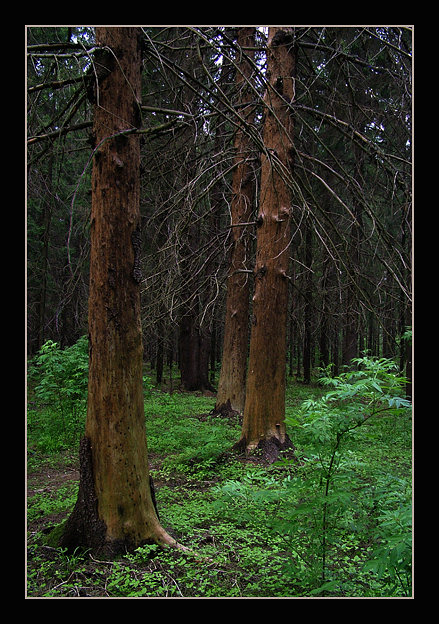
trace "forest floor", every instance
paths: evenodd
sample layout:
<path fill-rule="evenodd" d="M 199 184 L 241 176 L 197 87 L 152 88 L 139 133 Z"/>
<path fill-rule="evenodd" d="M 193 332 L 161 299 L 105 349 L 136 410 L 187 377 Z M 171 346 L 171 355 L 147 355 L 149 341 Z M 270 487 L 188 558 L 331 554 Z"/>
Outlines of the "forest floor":
<path fill-rule="evenodd" d="M 84 552 L 67 553 L 48 544 L 46 539 L 52 528 L 67 518 L 76 501 L 79 478 L 77 442 L 56 447 L 38 438 L 39 427 L 33 417 L 28 436 L 27 495 L 27 597 L 87 597 L 96 598 L 145 597 L 233 598 L 326 596 L 337 597 L 381 597 L 410 595 L 409 581 L 393 575 L 388 551 L 382 552 L 388 541 L 379 525 L 380 517 L 398 512 L 411 497 L 411 416 L 399 417 L 398 421 L 383 419 L 356 435 L 340 464 L 340 481 L 334 485 L 333 514 L 327 516 L 325 571 L 322 580 L 322 501 L 316 477 L 314 456 L 300 430 L 293 428 L 289 435 L 297 447 L 298 461 L 288 457 L 270 466 L 256 460 L 249 462 L 229 450 L 240 436 L 240 419 L 211 415 L 215 398 L 194 393 L 170 393 L 149 389 L 145 401 L 150 470 L 153 477 L 161 523 L 167 531 L 199 556 L 177 550 L 146 546 L 115 561 L 102 561 Z M 287 412 L 292 415 L 304 399 L 321 396 L 323 389 L 292 383 L 288 389 Z M 406 529 L 398 545 L 403 557 L 409 536 Z M 401 527 L 401 517 L 393 520 Z M 376 546 L 383 546 L 376 556 Z"/>

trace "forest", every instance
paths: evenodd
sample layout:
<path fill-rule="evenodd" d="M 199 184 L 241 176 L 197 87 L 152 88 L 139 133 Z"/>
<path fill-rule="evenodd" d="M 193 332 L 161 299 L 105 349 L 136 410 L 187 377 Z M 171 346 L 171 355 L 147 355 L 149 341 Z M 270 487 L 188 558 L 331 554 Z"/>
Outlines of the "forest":
<path fill-rule="evenodd" d="M 25 429 L 26 497 L 25 598 L 413 598 L 412 252 L 413 26 L 26 26 L 26 406 Z"/>

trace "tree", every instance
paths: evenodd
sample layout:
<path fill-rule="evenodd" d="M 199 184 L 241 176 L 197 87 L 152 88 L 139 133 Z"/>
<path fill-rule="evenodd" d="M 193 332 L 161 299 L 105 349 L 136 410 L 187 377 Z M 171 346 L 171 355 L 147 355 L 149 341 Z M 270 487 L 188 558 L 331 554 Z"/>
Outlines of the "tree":
<path fill-rule="evenodd" d="M 94 57 L 95 82 L 94 134 L 96 145 L 93 165 L 89 313 L 89 379 L 86 430 L 80 446 L 80 485 L 76 505 L 66 524 L 60 544 L 71 549 L 81 546 L 109 555 L 113 555 L 149 542 L 175 544 L 174 540 L 163 530 L 156 514 L 150 484 L 144 414 L 142 376 L 142 339 L 140 315 L 139 263 L 140 231 L 139 191 L 140 153 L 138 130 L 141 124 L 140 105 L 141 68 L 139 29 L 128 27 L 97 27 L 96 42 L 100 46 Z"/>
<path fill-rule="evenodd" d="M 294 97 L 295 50 L 293 44 L 293 29 L 289 27 L 269 27 L 267 58 L 267 88 L 265 93 L 264 150 L 261 159 L 260 205 L 258 219 L 256 258 L 254 273 L 255 278 L 249 360 L 244 413 L 241 438 L 236 447 L 251 451 L 259 448 L 268 459 L 274 459 L 280 450 L 291 445 L 285 427 L 286 332 L 288 300 L 288 276 L 290 237 L 290 223 L 292 204 L 290 183 L 293 154 L 293 123 L 290 106 Z"/>
<path fill-rule="evenodd" d="M 254 168 L 254 153 L 251 146 L 251 140 L 244 128 L 239 128 L 235 134 L 236 166 L 233 176 L 231 206 L 232 245 L 230 267 L 227 285 L 227 294 L 222 361 L 215 410 L 219 412 L 225 409 L 242 413 L 244 408 L 248 348 L 249 300 L 250 293 L 248 267 L 250 253 L 248 232 L 246 228 L 253 212 L 255 195 Z M 236 79 L 237 87 L 240 92 L 241 114 L 248 124 L 252 122 L 254 115 L 253 95 L 249 83 L 253 69 L 251 62 L 253 54 L 249 52 L 249 56 L 241 52 L 241 59 Z M 246 47 L 255 47 L 255 27 L 243 27 L 238 30 L 237 42 L 241 50 Z"/>

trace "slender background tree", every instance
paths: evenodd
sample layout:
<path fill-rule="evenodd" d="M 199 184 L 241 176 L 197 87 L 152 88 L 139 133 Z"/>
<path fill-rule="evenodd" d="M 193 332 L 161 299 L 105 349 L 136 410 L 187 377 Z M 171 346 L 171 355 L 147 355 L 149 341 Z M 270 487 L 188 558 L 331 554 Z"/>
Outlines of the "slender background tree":
<path fill-rule="evenodd" d="M 224 335 L 221 372 L 219 377 L 216 410 L 230 410 L 242 413 L 244 408 L 248 350 L 249 322 L 250 273 L 251 251 L 247 224 L 254 219 L 256 182 L 255 178 L 256 152 L 248 135 L 244 130 L 238 129 L 235 136 L 236 166 L 233 172 L 231 204 L 231 235 L 233 242 L 230 257 L 230 266 L 227 284 L 227 296 L 224 325 Z M 236 74 L 237 88 L 240 99 L 240 114 L 246 123 L 253 123 L 255 117 L 254 94 L 251 88 L 251 83 L 254 67 L 255 27 L 247 27 L 238 29 L 237 44 L 241 50 L 248 49 L 247 53 L 242 52 Z"/>

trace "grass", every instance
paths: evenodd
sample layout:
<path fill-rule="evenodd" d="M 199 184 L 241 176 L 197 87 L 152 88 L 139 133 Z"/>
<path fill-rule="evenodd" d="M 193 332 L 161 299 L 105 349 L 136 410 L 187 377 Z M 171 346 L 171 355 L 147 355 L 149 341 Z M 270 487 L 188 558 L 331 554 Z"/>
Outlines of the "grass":
<path fill-rule="evenodd" d="M 44 420 L 51 417 L 52 432 L 54 416 L 33 406 L 29 433 L 27 597 L 303 597 L 307 596 L 356 597 L 410 596 L 411 586 L 401 563 L 406 555 L 408 534 L 407 504 L 411 499 L 411 419 L 408 414 L 376 419 L 373 424 L 359 428 L 344 451 L 332 492 L 330 523 L 327 532 L 327 574 L 323 587 L 321 577 L 321 514 L 315 452 L 302 428 L 294 427 L 288 432 L 296 447 L 297 461 L 283 461 L 271 466 L 247 462 L 229 451 L 240 434 L 240 422 L 210 415 L 215 399 L 194 393 L 162 392 L 149 384 L 145 390 L 145 412 L 151 473 L 154 480 L 161 523 L 171 534 L 198 555 L 147 545 L 115 561 L 102 561 L 79 551 L 69 556 L 63 550 L 46 546 L 45 537 L 48 530 L 67 516 L 75 503 L 78 485 L 77 443 L 48 443 Z M 321 396 L 324 389 L 290 382 L 287 393 L 287 416 L 294 416 L 304 400 Z"/>

